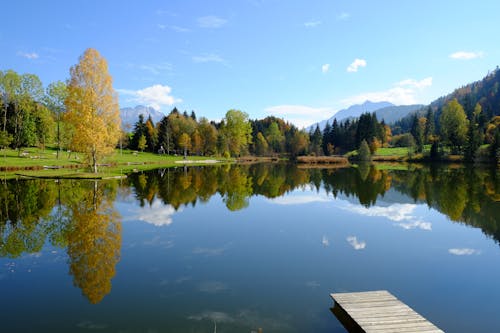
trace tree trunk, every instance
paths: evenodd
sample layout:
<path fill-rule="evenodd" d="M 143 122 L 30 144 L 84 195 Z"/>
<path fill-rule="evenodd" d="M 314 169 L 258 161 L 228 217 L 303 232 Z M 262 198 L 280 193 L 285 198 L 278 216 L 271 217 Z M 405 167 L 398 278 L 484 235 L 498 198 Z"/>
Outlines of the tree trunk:
<path fill-rule="evenodd" d="M 92 158 L 93 168 L 93 172 L 97 174 L 98 173 L 97 164 L 97 159 L 96 152 L 95 148 L 92 152 Z"/>

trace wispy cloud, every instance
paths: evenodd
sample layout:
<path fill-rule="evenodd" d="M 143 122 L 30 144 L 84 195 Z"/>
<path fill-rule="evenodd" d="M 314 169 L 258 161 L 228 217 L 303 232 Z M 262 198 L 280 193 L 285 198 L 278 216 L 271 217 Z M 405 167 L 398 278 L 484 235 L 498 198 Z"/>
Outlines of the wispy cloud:
<path fill-rule="evenodd" d="M 481 251 L 477 250 L 478 249 L 466 248 L 452 248 L 447 251 L 450 253 L 450 254 L 459 256 L 472 255 L 477 255 L 481 254 Z"/>
<path fill-rule="evenodd" d="M 164 85 L 157 84 L 143 89 L 138 90 L 116 89 L 121 95 L 130 96 L 128 101 L 146 105 L 154 108 L 160 111 L 162 106 L 170 106 L 176 103 L 181 103 L 183 100 L 175 98 L 171 94 L 171 87 Z"/>
<path fill-rule="evenodd" d="M 346 238 L 347 242 L 356 250 L 362 250 L 366 248 L 366 243 L 367 242 L 358 240 L 356 236 L 350 236 Z"/>
<path fill-rule="evenodd" d="M 302 105 L 278 105 L 276 106 L 269 107 L 264 110 L 267 114 L 286 118 L 286 119 L 294 124 L 300 128 L 306 127 L 318 121 L 316 119 L 325 119 L 331 116 L 335 111 L 332 107 L 313 107 Z"/>
<path fill-rule="evenodd" d="M 346 68 L 347 72 L 357 72 L 360 67 L 366 67 L 367 65 L 367 64 L 366 60 L 357 58 Z"/>
<path fill-rule="evenodd" d="M 173 70 L 173 68 L 172 64 L 165 62 L 161 63 L 153 64 L 145 64 L 127 63 L 119 65 L 127 69 L 138 70 L 140 70 L 148 72 L 151 74 L 156 75 L 163 75 Z"/>
<path fill-rule="evenodd" d="M 160 30 L 164 30 L 168 27 L 166 25 L 162 24 L 157 24 L 157 26 Z"/>
<path fill-rule="evenodd" d="M 346 12 L 343 12 L 341 13 L 337 16 L 338 21 L 339 20 L 346 20 L 350 18 L 351 16 L 350 14 Z"/>
<path fill-rule="evenodd" d="M 189 316 L 188 319 L 192 320 L 196 320 L 199 321 L 208 319 L 214 322 L 225 323 L 230 323 L 235 321 L 235 319 L 228 314 L 224 312 L 209 311 L 205 311 L 201 313 L 196 315 Z"/>
<path fill-rule="evenodd" d="M 398 86 L 405 87 L 403 86 L 413 87 L 419 89 L 420 89 L 432 86 L 433 81 L 432 77 L 428 77 L 419 81 L 414 79 L 406 79 L 401 81 L 396 84 Z"/>
<path fill-rule="evenodd" d="M 194 249 L 193 249 L 192 253 L 197 255 L 208 256 L 215 256 L 222 255 L 227 249 L 227 247 L 225 245 L 224 247 L 212 248 L 206 248 L 198 247 Z"/>
<path fill-rule="evenodd" d="M 177 32 L 186 33 L 184 32 L 188 32 L 191 30 L 187 28 L 174 25 L 173 26 L 169 27 L 173 30 Z"/>
<path fill-rule="evenodd" d="M 467 51 L 457 51 L 457 52 L 450 54 L 449 57 L 453 59 L 462 60 L 469 60 L 478 58 L 482 58 L 484 56 L 484 52 L 480 51 L 473 52 Z"/>
<path fill-rule="evenodd" d="M 211 16 L 205 16 L 197 18 L 198 26 L 202 28 L 207 28 L 211 29 L 220 28 L 226 24 L 227 20 L 216 16 L 210 15 Z"/>
<path fill-rule="evenodd" d="M 369 100 L 374 102 L 387 101 L 397 105 L 403 105 L 418 104 L 418 95 L 426 88 L 432 86 L 433 81 L 431 76 L 420 80 L 408 79 L 395 83 L 393 87 L 384 91 L 368 92 L 346 98 L 341 102 L 345 105 L 350 105 L 363 103 L 364 101 Z"/>
<path fill-rule="evenodd" d="M 18 51 L 17 54 L 18 56 L 23 57 L 30 60 L 38 59 L 39 58 L 39 54 L 34 52 L 26 52 Z"/>
<path fill-rule="evenodd" d="M 322 24 L 322 22 L 318 20 L 312 20 L 314 21 L 309 21 L 304 23 L 304 26 L 307 28 L 313 28 L 318 26 Z"/>
<path fill-rule="evenodd" d="M 322 73 L 327 74 L 325 73 L 329 72 L 330 68 L 330 64 L 323 64 L 321 67 L 321 69 Z"/>
<path fill-rule="evenodd" d="M 221 63 L 225 63 L 225 60 L 220 56 L 216 54 L 212 53 L 208 54 L 204 54 L 195 56 L 192 56 L 192 58 L 193 62 L 198 63 L 205 63 L 212 62 Z"/>
<path fill-rule="evenodd" d="M 219 281 L 207 281 L 200 283 L 198 286 L 198 290 L 206 293 L 213 294 L 225 291 L 229 289 L 227 285 L 226 284 Z"/>
<path fill-rule="evenodd" d="M 160 16 L 169 16 L 174 17 L 178 16 L 178 14 L 174 12 L 168 10 L 158 9 L 157 11 L 156 9 L 156 14 Z"/>
<path fill-rule="evenodd" d="M 322 238 L 322 245 L 326 247 L 328 247 L 330 244 L 328 237 L 324 235 Z"/>

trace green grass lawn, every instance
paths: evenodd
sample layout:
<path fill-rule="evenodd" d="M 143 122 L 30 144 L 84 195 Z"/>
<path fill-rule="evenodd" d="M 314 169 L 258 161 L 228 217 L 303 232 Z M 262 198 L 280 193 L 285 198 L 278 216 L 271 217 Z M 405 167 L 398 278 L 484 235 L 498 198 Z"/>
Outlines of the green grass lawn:
<path fill-rule="evenodd" d="M 387 147 L 383 148 L 379 148 L 375 153 L 375 155 L 382 156 L 408 156 L 408 154 L 410 150 L 410 148 L 406 147 Z M 423 152 L 430 152 L 431 146 L 432 145 L 424 145 Z"/>
<path fill-rule="evenodd" d="M 213 157 L 189 156 L 185 161 L 183 156 L 161 155 L 145 152 L 139 152 L 128 150 L 121 150 L 117 149 L 114 154 L 104 159 L 101 163 L 98 175 L 91 173 L 84 161 L 84 155 L 72 153 L 70 156 L 67 152 L 61 152 L 58 160 L 55 148 L 48 148 L 44 150 L 36 148 L 21 149 L 22 155 L 20 157 L 18 151 L 9 149 L 0 151 L 0 168 L 4 169 L 1 174 L 2 178 L 11 178 L 19 176 L 50 178 L 87 178 L 91 179 L 100 178 L 108 178 L 117 177 L 133 171 L 154 169 L 160 167 L 165 167 L 178 166 L 187 161 L 191 165 L 203 164 L 207 160 L 213 160 Z M 217 160 L 226 163 L 232 162 L 230 160 L 217 158 Z M 57 169 L 52 168 L 44 169 L 47 166 L 50 167 L 64 167 Z"/>

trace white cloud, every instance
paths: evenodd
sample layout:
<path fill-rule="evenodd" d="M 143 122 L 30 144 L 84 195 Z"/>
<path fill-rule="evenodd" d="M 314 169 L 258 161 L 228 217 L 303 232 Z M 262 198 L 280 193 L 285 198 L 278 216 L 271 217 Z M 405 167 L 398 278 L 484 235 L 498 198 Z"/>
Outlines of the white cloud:
<path fill-rule="evenodd" d="M 357 72 L 360 67 L 366 67 L 367 63 L 366 60 L 356 58 L 347 68 L 347 72 Z"/>
<path fill-rule="evenodd" d="M 176 211 L 174 207 L 170 205 L 165 205 L 157 200 L 151 206 L 147 207 L 143 207 L 139 212 L 137 218 L 141 221 L 158 226 L 165 226 L 169 225 L 173 222 L 172 217 Z"/>
<path fill-rule="evenodd" d="M 323 236 L 322 239 L 322 245 L 326 247 L 328 247 L 330 244 L 329 240 L 327 236 Z"/>
<path fill-rule="evenodd" d="M 338 21 L 339 20 L 345 20 L 349 19 L 351 15 L 350 14 L 346 12 L 343 12 L 341 13 L 337 16 Z"/>
<path fill-rule="evenodd" d="M 325 119 L 330 117 L 336 111 L 329 107 L 320 107 L 320 108 L 301 105 L 278 105 L 276 106 L 269 107 L 264 110 L 267 114 L 285 118 L 286 119 L 300 128 L 306 127 L 314 123 L 319 119 Z"/>
<path fill-rule="evenodd" d="M 418 104 L 418 95 L 426 88 L 431 86 L 433 82 L 432 77 L 428 77 L 419 81 L 412 79 L 406 79 L 395 84 L 394 87 L 384 91 L 368 92 L 346 98 L 341 102 L 345 105 L 359 104 L 369 100 L 373 102 L 387 101 L 397 105 L 403 105 Z"/>
<path fill-rule="evenodd" d="M 215 28 L 219 28 L 223 26 L 227 23 L 227 20 L 214 16 L 210 15 L 212 16 L 207 16 L 199 17 L 197 21 L 198 22 L 198 26 L 202 28 L 210 28 L 214 29 Z"/>
<path fill-rule="evenodd" d="M 116 89 L 120 94 L 125 95 L 132 96 L 128 101 L 146 105 L 152 107 L 157 110 L 161 110 L 161 106 L 170 106 L 176 103 L 181 103 L 182 99 L 178 99 L 170 95 L 171 91 L 171 87 L 164 85 L 166 86 L 158 84 L 139 90 Z"/>
<path fill-rule="evenodd" d="M 321 67 L 322 73 L 326 73 L 329 72 L 330 68 L 330 64 L 323 64 Z"/>
<path fill-rule="evenodd" d="M 429 222 L 424 222 L 421 218 L 414 215 L 414 211 L 418 206 L 414 204 L 394 204 L 386 207 L 376 206 L 368 208 L 367 207 L 349 204 L 343 208 L 352 212 L 371 217 L 385 217 L 390 220 L 396 222 L 395 225 L 407 230 L 417 228 L 428 231 L 432 230 L 432 224 Z"/>
<path fill-rule="evenodd" d="M 25 58 L 28 59 L 32 60 L 40 58 L 39 57 L 39 55 L 37 53 L 33 52 L 30 53 L 26 52 L 19 51 L 18 50 L 17 55 Z"/>
<path fill-rule="evenodd" d="M 315 20 L 317 21 L 309 21 L 304 23 L 304 26 L 307 28 L 313 28 L 318 26 L 322 24 L 322 23 L 323 22 Z"/>
<path fill-rule="evenodd" d="M 452 248 L 447 251 L 451 254 L 459 256 L 470 255 L 478 255 L 482 252 L 480 251 L 475 249 L 467 248 Z"/>
<path fill-rule="evenodd" d="M 361 250 L 365 249 L 366 245 L 366 242 L 364 241 L 359 241 L 356 236 L 350 236 L 346 238 L 347 242 L 356 250 Z"/>
<path fill-rule="evenodd" d="M 160 30 L 164 30 L 168 27 L 165 25 L 161 24 L 157 24 L 157 26 Z"/>
<path fill-rule="evenodd" d="M 306 204 L 316 202 L 326 202 L 331 201 L 328 197 L 324 197 L 312 195 L 298 195 L 296 196 L 284 196 L 276 198 L 268 199 L 268 202 L 275 204 L 282 205 L 295 205 Z"/>
<path fill-rule="evenodd" d="M 212 54 L 206 54 L 195 56 L 192 57 L 193 62 L 198 63 L 216 62 L 217 63 L 225 63 L 225 61 L 223 58 L 216 54 L 210 53 Z"/>
<path fill-rule="evenodd" d="M 460 60 L 469 60 L 478 58 L 482 58 L 484 55 L 485 54 L 481 51 L 475 52 L 462 51 L 458 51 L 449 55 L 450 58 Z"/>

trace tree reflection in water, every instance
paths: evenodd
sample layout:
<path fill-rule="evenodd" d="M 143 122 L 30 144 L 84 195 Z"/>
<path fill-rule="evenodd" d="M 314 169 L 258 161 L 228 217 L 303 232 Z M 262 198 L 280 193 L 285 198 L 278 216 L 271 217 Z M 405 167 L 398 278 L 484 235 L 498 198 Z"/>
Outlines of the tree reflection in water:
<path fill-rule="evenodd" d="M 341 195 L 357 199 L 361 205 L 370 208 L 391 188 L 415 201 L 429 206 L 448 216 L 451 220 L 480 228 L 484 233 L 500 242 L 500 221 L 497 216 L 500 209 L 500 178 L 498 170 L 445 166 L 399 166 L 397 170 L 380 170 L 373 166 L 366 165 L 355 168 L 305 168 L 290 164 L 255 164 L 251 165 L 230 165 L 164 169 L 132 174 L 120 184 L 116 181 L 34 180 L 2 180 L 0 184 L 0 256 L 15 258 L 27 253 L 39 252 L 47 241 L 56 247 L 66 248 L 69 258 L 69 270 L 76 284 L 91 303 L 99 303 L 111 289 L 111 283 L 120 254 L 121 242 L 121 219 L 114 206 L 118 188 L 129 197 L 134 196 L 141 206 L 151 205 L 156 199 L 177 209 L 181 207 L 207 201 L 216 194 L 220 195 L 228 210 L 235 211 L 243 209 L 249 205 L 251 196 L 279 197 L 291 191 L 305 187 L 324 189 L 327 194 L 335 197 Z"/>

